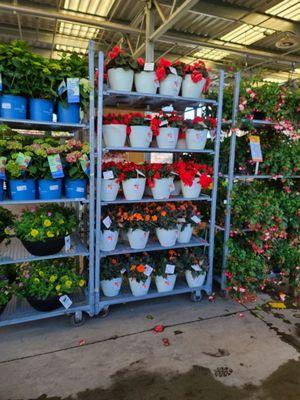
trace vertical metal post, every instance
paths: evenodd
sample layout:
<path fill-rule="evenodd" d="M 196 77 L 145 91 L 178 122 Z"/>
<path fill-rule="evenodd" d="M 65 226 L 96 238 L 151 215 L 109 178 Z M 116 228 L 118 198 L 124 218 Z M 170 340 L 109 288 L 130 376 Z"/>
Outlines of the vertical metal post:
<path fill-rule="evenodd" d="M 102 166 L 102 129 L 103 107 L 103 84 L 104 62 L 104 54 L 101 52 L 99 52 L 98 63 L 98 98 L 97 121 L 97 150 L 96 148 L 97 156 L 97 169 L 96 190 L 97 194 L 96 199 L 96 243 L 95 266 L 95 311 L 97 315 L 99 313 L 100 291 L 100 275 L 101 269 L 100 265 L 101 261 L 100 252 L 100 243 L 101 221 L 101 188 Z"/>
<path fill-rule="evenodd" d="M 231 209 L 230 205 L 231 201 L 231 192 L 233 187 L 234 173 L 235 158 L 236 138 L 236 134 L 235 130 L 237 121 L 238 105 L 239 100 L 240 80 L 240 71 L 235 74 L 235 81 L 233 102 L 232 119 L 232 124 L 230 146 L 230 151 L 228 171 L 227 195 L 226 198 L 225 224 L 224 239 L 224 243 L 222 263 L 221 290 L 226 290 L 226 276 L 225 274 L 227 265 L 228 249 L 228 242 L 230 235 L 231 213 Z"/>
<path fill-rule="evenodd" d="M 154 62 L 154 42 L 150 41 L 150 37 L 153 32 L 154 32 L 154 11 L 151 0 L 149 0 L 145 6 L 146 22 L 146 37 L 145 41 L 146 49 L 146 55 L 145 53 L 146 62 Z"/>
<path fill-rule="evenodd" d="M 214 253 L 215 224 L 216 216 L 216 212 L 217 192 L 218 186 L 219 164 L 220 142 L 221 135 L 222 121 L 223 94 L 224 82 L 224 72 L 222 69 L 219 74 L 219 87 L 218 98 L 217 121 L 217 126 L 215 142 L 214 149 L 214 166 L 213 186 L 212 193 L 211 212 L 210 221 L 209 244 L 209 268 L 207 280 L 206 285 L 210 294 L 212 290 L 213 273 Z"/>
<path fill-rule="evenodd" d="M 90 182 L 89 205 L 89 301 L 90 313 L 91 317 L 95 313 L 94 306 L 94 264 L 95 224 L 95 217 L 94 219 L 95 211 L 95 165 L 94 142 L 95 137 L 94 120 L 94 42 L 90 40 L 89 47 L 89 81 L 91 89 L 89 99 L 90 104 L 89 111 L 89 132 L 90 154 Z"/>

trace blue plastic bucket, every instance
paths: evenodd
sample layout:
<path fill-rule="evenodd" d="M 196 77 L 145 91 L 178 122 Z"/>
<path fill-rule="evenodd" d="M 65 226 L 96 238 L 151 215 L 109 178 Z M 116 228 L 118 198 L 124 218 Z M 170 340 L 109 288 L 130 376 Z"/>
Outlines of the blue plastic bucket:
<path fill-rule="evenodd" d="M 53 110 L 54 106 L 52 101 L 50 100 L 42 99 L 30 98 L 29 101 L 29 111 L 30 119 L 32 120 L 39 121 L 52 122 L 53 120 Z"/>
<path fill-rule="evenodd" d="M 1 106 L 0 109 L 0 118 L 15 119 L 26 119 L 27 113 L 27 99 L 24 97 L 12 95 L 7 95 L 5 94 L 0 97 Z"/>
<path fill-rule="evenodd" d="M 67 123 L 79 123 L 80 121 L 80 110 L 79 103 L 74 103 L 68 104 L 64 107 L 61 101 L 58 104 L 58 122 Z"/>
<path fill-rule="evenodd" d="M 17 201 L 28 200 L 32 200 L 36 199 L 36 193 L 35 180 L 33 179 L 21 180 L 10 180 L 8 181 L 9 185 L 9 191 L 11 199 Z"/>
<path fill-rule="evenodd" d="M 87 186 L 87 180 L 85 179 L 74 179 L 66 178 L 65 181 L 65 192 L 66 198 L 70 199 L 71 198 L 86 198 Z"/>
<path fill-rule="evenodd" d="M 38 180 L 38 189 L 39 199 L 44 200 L 54 199 L 58 199 L 61 198 L 62 192 L 62 179 L 42 179 Z"/>
<path fill-rule="evenodd" d="M 4 193 L 3 180 L 0 179 L 0 201 L 3 201 L 4 197 Z"/>

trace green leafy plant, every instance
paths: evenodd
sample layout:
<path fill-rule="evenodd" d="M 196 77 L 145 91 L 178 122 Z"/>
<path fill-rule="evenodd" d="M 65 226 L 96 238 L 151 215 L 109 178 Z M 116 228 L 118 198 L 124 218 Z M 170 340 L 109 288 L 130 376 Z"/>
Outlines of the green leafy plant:
<path fill-rule="evenodd" d="M 1 242 L 6 238 L 10 236 L 10 233 L 14 223 L 15 218 L 14 217 L 11 211 L 3 207 L 0 207 L 0 242 Z"/>
<path fill-rule="evenodd" d="M 209 268 L 207 257 L 203 255 L 203 250 L 195 248 L 186 248 L 181 251 L 181 256 L 184 261 L 184 270 L 190 271 L 192 275 L 193 279 L 201 275 L 204 275 Z M 195 270 L 192 266 L 194 265 L 198 265 L 201 269 L 200 271 Z"/>
<path fill-rule="evenodd" d="M 116 278 L 120 278 L 122 276 L 121 271 L 123 267 L 122 262 L 123 257 L 106 257 L 102 259 L 101 264 L 101 280 L 111 280 Z"/>
<path fill-rule="evenodd" d="M 129 254 L 124 257 L 124 263 L 126 267 L 127 273 L 128 278 L 132 278 L 136 279 L 137 282 L 145 282 L 148 278 L 148 277 L 145 273 L 146 269 L 146 265 L 153 266 L 153 260 L 148 253 L 144 252 L 139 254 L 129 255 Z"/>
<path fill-rule="evenodd" d="M 157 276 L 162 276 L 163 278 L 167 278 L 168 274 L 166 274 L 166 268 L 167 264 L 176 266 L 175 267 L 174 272 L 176 274 L 180 273 L 183 269 L 184 264 L 179 251 L 173 250 L 167 250 L 169 251 L 158 252 L 154 254 L 154 275 Z"/>
<path fill-rule="evenodd" d="M 5 307 L 10 300 L 12 296 L 13 290 L 12 292 L 12 288 L 7 279 L 1 279 L 1 276 L 0 279 L 0 310 L 1 312 L 1 308 Z"/>

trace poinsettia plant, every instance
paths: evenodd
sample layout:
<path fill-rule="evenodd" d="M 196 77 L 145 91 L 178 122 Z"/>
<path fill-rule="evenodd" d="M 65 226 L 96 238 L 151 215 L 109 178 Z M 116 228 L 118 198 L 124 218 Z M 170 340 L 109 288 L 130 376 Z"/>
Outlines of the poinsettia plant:
<path fill-rule="evenodd" d="M 107 70 L 111 68 L 118 68 L 131 69 L 136 70 L 137 68 L 137 62 L 126 50 L 122 49 L 117 45 L 113 47 L 113 48 L 108 54 L 108 61 L 106 65 Z"/>
<path fill-rule="evenodd" d="M 101 261 L 101 280 L 111 280 L 116 278 L 120 278 L 122 275 L 121 271 L 123 268 L 123 258 L 121 257 L 104 257 Z"/>
<path fill-rule="evenodd" d="M 168 112 L 160 111 L 159 113 L 152 118 L 151 123 L 150 125 L 153 132 L 154 136 L 158 136 L 159 134 L 159 128 L 170 127 L 177 128 L 181 128 L 183 125 L 183 119 L 176 111 Z"/>
<path fill-rule="evenodd" d="M 175 177 L 173 164 L 159 163 L 153 163 L 149 164 L 146 164 L 146 168 L 147 182 L 150 188 L 154 187 L 155 185 L 154 179 L 158 179 L 174 177 L 174 175 Z"/>
<path fill-rule="evenodd" d="M 155 253 L 154 256 L 155 263 L 154 264 L 154 271 L 153 271 L 155 276 L 162 276 L 163 278 L 167 278 L 170 273 L 166 274 L 167 266 L 167 265 L 174 266 L 174 274 L 180 273 L 183 269 L 183 262 L 179 251 L 178 251 L 171 249 L 171 250 L 159 252 Z"/>
<path fill-rule="evenodd" d="M 147 270 L 147 265 L 151 267 L 153 266 L 153 260 L 151 256 L 147 253 L 146 252 L 137 254 L 131 255 L 127 254 L 124 258 L 124 262 L 127 272 L 127 274 L 128 278 L 132 278 L 136 279 L 137 282 L 145 282 L 149 278 L 148 277 L 145 273 Z"/>
<path fill-rule="evenodd" d="M 137 164 L 133 162 L 124 162 L 122 166 L 121 173 L 118 178 L 119 182 L 130 179 L 135 178 L 145 178 L 146 176 L 146 168 L 144 164 Z"/>

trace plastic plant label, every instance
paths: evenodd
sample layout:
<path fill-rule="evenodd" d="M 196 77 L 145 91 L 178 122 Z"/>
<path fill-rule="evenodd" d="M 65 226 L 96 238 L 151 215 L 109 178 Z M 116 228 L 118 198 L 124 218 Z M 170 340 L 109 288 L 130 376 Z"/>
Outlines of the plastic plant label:
<path fill-rule="evenodd" d="M 11 104 L 9 103 L 4 103 L 4 101 L 1 105 L 1 108 L 4 109 L 11 109 Z"/>
<path fill-rule="evenodd" d="M 178 173 L 171 171 L 170 173 L 177 176 L 180 175 Z"/>
<path fill-rule="evenodd" d="M 2 81 L 2 75 L 0 72 L 0 90 L 1 92 L 3 88 Z"/>
<path fill-rule="evenodd" d="M 103 221 L 103 223 L 106 227 L 107 228 L 109 229 L 112 223 L 112 221 L 110 217 L 108 215 Z"/>
<path fill-rule="evenodd" d="M 6 178 L 6 164 L 7 158 L 5 157 L 0 157 L 0 179 L 5 180 Z"/>
<path fill-rule="evenodd" d="M 168 121 L 166 120 L 164 120 L 160 122 L 160 127 L 167 125 L 168 125 Z"/>
<path fill-rule="evenodd" d="M 251 135 L 249 139 L 250 139 L 250 147 L 252 160 L 255 162 L 262 162 L 263 160 L 263 159 L 260 142 L 260 137 L 258 136 Z"/>
<path fill-rule="evenodd" d="M 90 174 L 90 162 L 89 158 L 87 154 L 83 154 L 81 158 L 79 159 L 80 163 L 81 166 L 86 175 L 89 176 Z"/>
<path fill-rule="evenodd" d="M 49 187 L 50 191 L 54 191 L 58 190 L 58 185 L 52 185 Z"/>
<path fill-rule="evenodd" d="M 145 61 L 144 67 L 144 71 L 154 71 L 154 63 L 146 62 Z"/>
<path fill-rule="evenodd" d="M 174 274 L 175 270 L 175 265 L 170 264 L 166 264 L 165 273 L 168 274 Z"/>
<path fill-rule="evenodd" d="M 143 273 L 147 276 L 149 277 L 152 273 L 153 269 L 152 267 L 146 264 L 145 267 L 145 269 Z"/>
<path fill-rule="evenodd" d="M 84 193 L 84 188 L 82 187 L 77 187 L 76 190 L 76 192 L 80 193 Z"/>
<path fill-rule="evenodd" d="M 31 160 L 31 157 L 20 152 L 17 157 L 16 160 L 16 164 L 22 168 L 20 169 L 26 169 L 28 166 Z"/>
<path fill-rule="evenodd" d="M 195 265 L 191 265 L 192 269 L 193 269 L 198 272 L 202 271 L 201 270 L 200 266 L 197 264 L 193 264 Z"/>
<path fill-rule="evenodd" d="M 68 296 L 69 295 L 64 295 L 60 297 L 59 300 L 63 306 L 67 309 L 72 305 L 72 301 L 71 300 Z"/>
<path fill-rule="evenodd" d="M 201 221 L 200 217 L 199 219 L 195 214 L 192 218 L 191 216 L 191 220 L 197 224 L 199 224 Z"/>
<path fill-rule="evenodd" d="M 145 174 L 144 173 L 137 169 L 136 170 L 137 174 L 141 176 L 145 177 Z"/>
<path fill-rule="evenodd" d="M 71 247 L 71 238 L 69 235 L 65 237 L 65 249 L 66 251 L 70 251 Z"/>
<path fill-rule="evenodd" d="M 169 67 L 170 72 L 175 75 L 178 75 L 177 72 L 176 68 L 172 67 Z"/>
<path fill-rule="evenodd" d="M 51 173 L 53 178 L 55 179 L 64 177 L 64 174 L 61 159 L 59 154 L 48 155 L 48 161 Z"/>
<path fill-rule="evenodd" d="M 110 171 L 104 171 L 103 173 L 103 177 L 105 180 L 114 179 L 114 176 L 113 171 L 109 170 Z"/>
<path fill-rule="evenodd" d="M 16 190 L 20 192 L 21 191 L 26 191 L 27 190 L 27 186 L 25 185 L 21 185 L 23 186 L 18 186 L 17 185 Z"/>
<path fill-rule="evenodd" d="M 65 80 L 62 80 L 62 81 L 58 87 L 58 95 L 61 96 L 67 89 L 66 83 Z"/>
<path fill-rule="evenodd" d="M 122 273 L 120 274 L 124 274 L 126 272 L 126 268 L 122 268 L 120 272 Z"/>
<path fill-rule="evenodd" d="M 68 103 L 79 103 L 80 99 L 79 86 L 79 78 L 67 78 L 67 89 Z"/>

